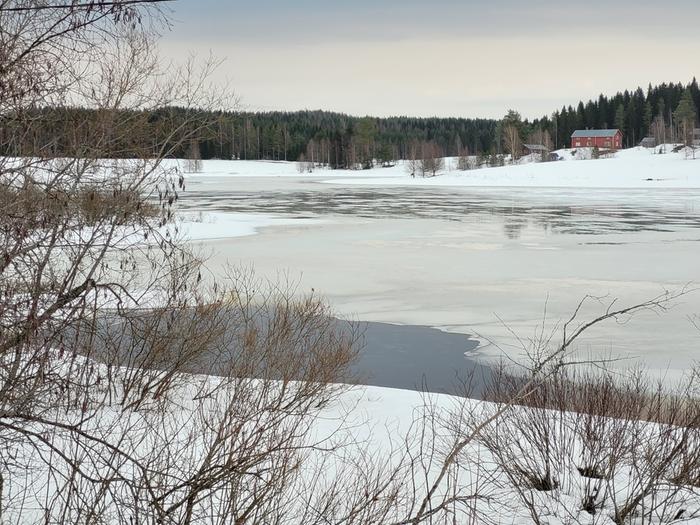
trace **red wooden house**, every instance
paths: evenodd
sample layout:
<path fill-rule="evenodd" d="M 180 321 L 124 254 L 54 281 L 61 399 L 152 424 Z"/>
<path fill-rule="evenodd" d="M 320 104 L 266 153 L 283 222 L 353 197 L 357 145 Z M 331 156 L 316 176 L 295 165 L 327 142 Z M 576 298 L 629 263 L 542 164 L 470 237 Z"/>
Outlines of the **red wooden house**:
<path fill-rule="evenodd" d="M 596 147 L 606 149 L 622 149 L 622 132 L 618 129 L 610 130 L 576 130 L 571 137 L 571 148 L 588 147 Z"/>

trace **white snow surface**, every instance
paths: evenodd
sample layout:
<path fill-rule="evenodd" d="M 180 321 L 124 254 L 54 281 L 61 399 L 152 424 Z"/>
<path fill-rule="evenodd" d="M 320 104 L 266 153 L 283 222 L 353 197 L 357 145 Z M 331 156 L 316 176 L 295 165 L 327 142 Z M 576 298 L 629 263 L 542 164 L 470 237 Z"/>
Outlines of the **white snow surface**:
<path fill-rule="evenodd" d="M 229 160 L 211 159 L 213 160 L 202 160 L 202 171 L 195 173 L 185 173 L 186 177 L 191 178 L 196 178 L 202 176 L 235 177 L 245 176 L 246 177 L 273 177 L 298 176 L 297 163 L 289 161 L 260 161 L 238 160 Z M 176 165 L 184 171 L 185 161 L 179 160 L 165 160 L 166 165 Z"/>
<path fill-rule="evenodd" d="M 425 456 L 424 473 L 433 479 L 441 465 L 442 449 L 459 437 L 450 430 L 450 418 L 465 411 L 474 411 L 478 418 L 490 415 L 496 406 L 490 403 L 435 394 L 427 398 L 417 392 L 375 387 L 352 387 L 333 404 L 321 410 L 312 423 L 310 440 L 320 443 L 347 443 L 347 452 L 355 451 L 359 458 L 365 452 L 392 466 L 405 445 L 414 452 L 431 450 L 431 443 L 435 443 L 433 463 Z M 465 491 L 477 491 L 483 498 L 475 502 L 476 516 L 457 506 L 455 515 L 456 523 L 480 523 L 482 518 L 495 525 L 510 525 L 536 523 L 582 525 L 613 525 L 613 508 L 607 505 L 595 515 L 587 514 L 581 507 L 584 495 L 590 493 L 592 480 L 581 476 L 576 467 L 576 457 L 565 458 L 555 477 L 563 483 L 559 489 L 543 492 L 527 490 L 533 499 L 531 511 L 522 501 L 504 473 L 493 463 L 492 454 L 476 439 L 464 449 L 458 482 Z M 164 417 L 167 427 L 186 435 L 192 421 L 189 414 L 197 404 L 192 398 L 200 379 L 215 388 L 220 380 L 212 377 L 201 376 L 180 392 L 175 411 Z M 684 509 L 683 519 L 672 522 L 690 525 L 700 525 L 700 490 L 690 488 L 664 510 L 665 517 L 652 523 L 670 523 L 668 516 Z M 320 448 L 307 459 L 307 465 L 322 465 L 327 475 L 338 468 L 359 469 L 361 464 L 352 464 L 352 453 L 344 458 L 323 458 L 324 450 Z M 24 503 L 21 517 L 8 511 L 8 517 L 18 523 L 31 523 L 42 521 L 42 493 L 37 493 L 35 502 L 31 496 Z M 24 483 L 40 484 L 46 472 L 34 449 L 23 447 L 23 457 L 34 457 L 38 465 L 22 479 L 9 479 L 10 484 L 22 487 Z M 183 461 L 177 466 L 184 474 L 198 466 L 202 452 L 196 442 L 191 448 L 183 449 Z M 615 481 L 615 492 L 622 501 L 635 488 L 631 478 L 622 473 Z M 109 406 L 95 414 L 93 424 L 98 425 L 103 421 L 113 424 L 117 412 Z M 134 435 L 135 449 L 141 454 L 148 453 L 143 448 L 152 438 L 157 445 L 159 437 L 155 435 L 146 439 Z M 423 416 L 427 403 L 432 407 L 434 428 Z M 425 443 L 420 446 L 420 423 L 426 423 Z M 53 445 L 59 449 L 68 444 L 55 437 Z M 420 494 L 423 480 L 419 477 L 414 480 Z M 216 409 L 214 405 L 203 405 L 215 415 Z M 127 447 L 130 442 L 127 438 L 120 446 Z M 406 491 L 411 490 L 411 483 L 405 483 Z M 537 513 L 539 521 L 535 521 L 531 512 Z M 643 522 L 632 520 L 630 525 Z M 108 519 L 103 523 L 117 523 Z M 558 426 L 554 419 L 553 428 Z"/>
<path fill-rule="evenodd" d="M 677 153 L 655 154 L 644 148 L 636 148 L 618 152 L 614 157 L 591 160 L 571 158 L 571 150 L 559 150 L 564 158 L 574 160 L 539 163 L 524 163 L 515 165 L 466 171 L 448 171 L 439 176 L 427 178 L 412 178 L 405 173 L 394 173 L 389 177 L 366 179 L 359 178 L 334 180 L 333 183 L 374 185 L 442 186 L 491 187 L 540 187 L 563 188 L 700 188 L 700 160 L 692 160 L 692 155 L 682 151 Z"/>
<path fill-rule="evenodd" d="M 261 228 L 300 225 L 305 225 L 322 222 L 315 219 L 292 219 L 264 214 L 231 213 L 221 212 L 209 212 L 193 213 L 183 212 L 178 214 L 175 226 L 178 234 L 186 241 L 195 241 L 212 240 L 255 235 Z M 164 228 L 172 228 L 171 224 Z"/>
<path fill-rule="evenodd" d="M 406 168 L 406 164 L 403 160 L 388 168 L 378 167 L 368 170 L 332 170 L 317 168 L 311 173 L 299 174 L 296 162 L 206 160 L 200 173 L 185 174 L 187 179 L 194 180 L 211 177 L 306 177 L 312 180 L 322 178 L 333 184 L 372 185 L 499 187 L 605 188 L 700 188 L 700 153 L 696 153 L 697 160 L 693 159 L 692 151 L 685 150 L 672 152 L 674 145 L 667 145 L 665 154 L 654 153 L 660 149 L 652 150 L 640 147 L 619 151 L 610 158 L 590 159 L 591 152 L 581 148 L 577 150 L 565 149 L 556 151 L 565 161 L 539 163 L 521 159 L 519 164 L 493 168 L 489 167 L 466 171 L 456 171 L 456 158 L 445 158 L 445 170 L 435 177 L 411 177 Z"/>

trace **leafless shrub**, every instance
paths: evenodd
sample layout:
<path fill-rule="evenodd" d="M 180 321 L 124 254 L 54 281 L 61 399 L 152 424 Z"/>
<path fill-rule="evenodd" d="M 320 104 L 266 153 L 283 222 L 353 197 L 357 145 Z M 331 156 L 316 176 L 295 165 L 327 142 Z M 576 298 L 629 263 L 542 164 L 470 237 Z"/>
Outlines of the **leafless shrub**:
<path fill-rule="evenodd" d="M 457 159 L 456 168 L 461 171 L 466 171 L 479 168 L 478 158 L 469 155 L 468 150 L 464 149 L 460 154 Z"/>
<path fill-rule="evenodd" d="M 503 128 L 503 144 L 506 152 L 510 153 L 513 164 L 519 159 L 522 153 L 522 142 L 518 126 L 513 123 L 508 123 Z"/>
<path fill-rule="evenodd" d="M 686 511 L 698 466 L 698 441 L 700 420 L 700 400 L 697 396 L 697 375 L 693 374 L 682 384 L 676 387 L 663 386 L 639 371 L 623 375 L 597 366 L 583 369 L 557 366 L 533 383 L 531 377 L 515 374 L 502 367 L 491 384 L 490 397 L 500 406 L 517 398 L 519 403 L 513 405 L 482 434 L 483 441 L 531 514 L 532 520 L 539 524 L 542 514 L 542 501 L 536 492 L 561 490 L 568 494 L 579 494 L 580 508 L 571 510 L 574 517 L 581 510 L 591 515 L 602 514 L 621 525 L 635 516 L 667 523 Z M 527 395 L 521 395 L 528 383 Z"/>
<path fill-rule="evenodd" d="M 424 177 L 433 177 L 440 173 L 445 167 L 443 153 L 440 147 L 435 142 L 425 142 L 413 141 L 410 145 L 406 169 L 413 178 L 417 175 Z"/>
<path fill-rule="evenodd" d="M 533 493 L 553 490 L 567 482 L 555 469 L 571 463 L 606 486 L 581 508 L 612 508 L 619 524 L 635 513 L 679 516 L 683 492 L 672 484 L 697 480 L 697 401 L 694 382 L 673 396 L 637 383 L 623 392 L 614 384 L 594 382 L 587 392 L 561 373 L 575 339 L 595 324 L 645 308 L 663 308 L 667 297 L 607 313 L 591 322 L 565 325 L 563 341 L 551 350 L 537 346 L 525 379 L 505 378 L 493 413 L 460 401 L 445 412 L 428 398 L 415 415 L 413 427 L 394 441 L 392 451 L 371 451 L 336 426 L 324 433 L 314 428 L 325 408 L 339 400 L 357 349 L 357 333 L 339 327 L 322 301 L 234 274 L 205 288 L 201 261 L 179 242 L 171 220 L 184 180 L 176 167 L 163 161 L 211 127 L 194 107 L 219 107 L 223 102 L 205 89 L 212 60 L 198 70 L 191 59 L 183 68 L 157 72 L 152 33 L 145 23 L 149 1 L 36 6 L 0 1 L 0 118 L 4 119 L 0 147 L 14 156 L 0 158 L 0 431 L 0 496 L 2 519 L 70 523 L 421 523 L 488 522 L 479 504 L 492 504 L 491 493 L 505 470 L 535 509 Z M 59 122 L 69 104 L 88 104 L 101 118 L 65 123 L 48 136 L 42 133 L 47 119 Z M 439 151 L 414 152 L 422 174 L 435 175 L 441 168 Z M 499 446 L 493 465 L 483 462 L 481 442 Z M 514 418 L 519 424 L 523 442 L 502 435 Z M 187 122 L 167 117 L 173 105 L 187 109 Z M 56 142 L 75 154 L 62 160 L 54 156 Z M 623 491 L 617 475 L 624 467 L 630 473 Z M 48 108 L 38 123 L 34 107 Z M 514 450 L 529 440 L 535 450 Z M 155 124 L 147 116 L 155 111 L 163 113 Z"/>
<path fill-rule="evenodd" d="M 312 173 L 314 170 L 314 164 L 306 160 L 306 156 L 302 153 L 300 155 L 296 165 L 298 173 L 302 174 L 305 173 Z"/>
<path fill-rule="evenodd" d="M 434 142 L 423 143 L 421 149 L 421 155 L 419 161 L 419 171 L 422 177 L 434 177 L 444 169 L 444 162 L 443 153 L 440 147 Z"/>
<path fill-rule="evenodd" d="M 190 143 L 188 148 L 187 157 L 185 161 L 185 173 L 199 173 L 202 171 L 203 165 L 200 152 L 199 143 L 197 140 L 193 139 L 189 141 Z"/>
<path fill-rule="evenodd" d="M 151 30 L 147 25 L 148 3 L 112 2 L 108 8 L 94 3 L 33 8 L 22 2 L 0 3 L 0 116 L 4 119 L 0 147 L 16 156 L 0 158 L 0 245 L 0 442 L 2 446 L 0 497 L 3 520 L 26 519 L 65 523 L 127 522 L 190 523 L 203 521 L 282 522 L 302 508 L 298 494 L 302 460 L 316 448 L 335 447 L 327 435 L 314 440 L 309 433 L 315 415 L 340 393 L 357 345 L 352 331 L 342 331 L 318 298 L 294 298 L 282 289 L 262 295 L 250 281 L 238 280 L 203 288 L 201 262 L 179 242 L 171 218 L 184 181 L 175 165 L 163 161 L 181 146 L 194 143 L 212 124 L 193 109 L 176 126 L 168 119 L 169 108 L 222 107 L 225 101 L 205 89 L 213 61 L 158 72 Z M 54 127 L 50 136 L 41 133 L 53 117 L 59 124 L 63 108 L 72 103 L 89 105 L 99 116 Z M 75 154 L 69 158 L 54 158 L 54 143 Z M 31 108 L 44 107 L 39 119 Z M 147 116 L 159 111 L 157 123 Z"/>

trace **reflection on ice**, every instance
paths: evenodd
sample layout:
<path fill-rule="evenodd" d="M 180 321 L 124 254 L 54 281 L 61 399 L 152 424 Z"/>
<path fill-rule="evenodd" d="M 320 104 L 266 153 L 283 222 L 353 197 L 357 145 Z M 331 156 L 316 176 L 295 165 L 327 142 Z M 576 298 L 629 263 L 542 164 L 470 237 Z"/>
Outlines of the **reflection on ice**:
<path fill-rule="evenodd" d="M 491 189 L 487 191 L 476 189 L 420 188 L 378 188 L 374 189 L 320 188 L 301 190 L 234 191 L 207 187 L 206 191 L 194 191 L 183 195 L 181 203 L 184 209 L 189 209 L 243 213 L 267 213 L 305 218 L 328 215 L 351 216 L 373 219 L 392 218 L 424 218 L 465 222 L 486 221 L 491 216 L 503 217 L 503 234 L 510 239 L 518 238 L 521 229 L 531 226 L 561 234 L 595 234 L 643 231 L 671 231 L 677 227 L 700 228 L 700 190 L 625 190 L 625 195 L 615 199 L 615 193 L 608 190 L 583 190 L 578 194 L 570 190 Z"/>

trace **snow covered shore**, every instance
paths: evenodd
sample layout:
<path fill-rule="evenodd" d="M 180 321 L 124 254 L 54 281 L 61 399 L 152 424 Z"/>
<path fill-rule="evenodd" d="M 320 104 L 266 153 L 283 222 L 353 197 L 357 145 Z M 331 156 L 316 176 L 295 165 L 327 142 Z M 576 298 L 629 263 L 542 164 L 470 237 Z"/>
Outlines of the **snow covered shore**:
<path fill-rule="evenodd" d="M 643 148 L 619 151 L 614 157 L 591 160 L 575 160 L 541 163 L 526 163 L 509 166 L 479 169 L 468 171 L 448 171 L 440 176 L 428 178 L 412 178 L 405 174 L 397 174 L 379 178 L 351 178 L 329 181 L 338 184 L 436 186 L 503 187 L 595 188 L 700 188 L 700 162 L 687 157 L 684 152 L 655 154 Z M 571 158 L 570 150 L 559 150 L 564 159 Z"/>
<path fill-rule="evenodd" d="M 437 176 L 425 178 L 411 177 L 402 161 L 389 168 L 376 167 L 370 170 L 330 170 L 318 168 L 311 173 L 299 174 L 295 162 L 241 161 L 207 160 L 203 162 L 203 172 L 185 176 L 192 181 L 207 177 L 296 177 L 304 179 L 342 185 L 391 186 L 453 186 L 476 187 L 629 188 L 700 188 L 700 159 L 694 160 L 691 153 L 682 150 L 675 153 L 670 145 L 664 155 L 640 147 L 619 151 L 612 157 L 593 160 L 584 158 L 591 155 L 572 155 L 572 150 L 558 150 L 564 161 L 542 163 L 526 162 L 508 166 L 461 171 L 456 170 L 456 160 L 452 158 L 445 159 L 445 170 Z"/>
<path fill-rule="evenodd" d="M 536 473 L 547 467 L 556 466 L 551 475 L 556 482 L 554 488 L 544 489 L 515 485 L 515 480 L 481 438 L 469 439 L 450 469 L 450 478 L 442 481 L 434 498 L 436 503 L 459 497 L 440 517 L 453 517 L 451 523 L 490 523 L 496 525 L 543 524 L 550 525 L 614 525 L 618 507 L 635 500 L 635 511 L 624 524 L 700 524 L 700 492 L 694 487 L 647 486 L 648 472 L 642 467 L 644 461 L 629 463 L 630 457 L 620 457 L 606 480 L 584 470 L 588 442 L 579 443 L 577 426 L 583 418 L 556 411 L 543 419 L 526 408 L 515 408 L 498 420 L 507 428 L 520 421 L 534 426 L 523 429 L 513 427 L 512 436 L 522 441 L 510 451 L 520 456 L 515 460 Z M 291 487 L 283 487 L 291 523 L 303 523 L 303 506 L 339 489 L 378 491 L 370 508 L 387 509 L 386 523 L 392 523 L 426 492 L 427 484 L 436 479 L 449 451 L 469 434 L 472 426 L 494 415 L 498 405 L 443 395 L 424 396 L 416 392 L 374 387 L 353 387 L 315 415 L 314 419 L 299 424 L 311 426 L 300 475 Z M 147 435 L 128 428 L 151 414 L 120 413 L 118 407 L 106 407 L 93 413 L 91 425 L 111 424 L 128 454 L 147 458 L 151 449 L 174 447 L 182 457 L 167 475 L 187 479 L 200 468 L 208 444 L 197 437 L 199 417 L 218 422 L 217 402 L 222 401 L 232 386 L 220 387 L 216 378 L 195 377 L 180 389 L 178 399 L 164 406 L 162 427 L 168 432 Z M 49 447 L 39 443 L 35 448 L 17 443 L 12 451 L 33 466 L 23 478 L 9 477 L 10 486 L 17 489 L 45 487 L 46 469 L 39 452 L 64 451 L 84 442 L 56 432 Z M 42 491 L 29 492 L 18 513 L 11 507 L 5 516 L 17 523 L 42 522 L 44 501 L 56 488 L 51 484 Z M 549 430 L 552 449 L 543 457 L 526 432 L 536 430 L 539 423 Z M 656 443 L 659 426 L 641 422 L 623 422 L 626 428 L 644 433 L 649 444 Z M 224 388 L 212 400 L 196 401 L 203 384 L 215 389 Z M 102 523 L 117 523 L 119 514 L 108 506 L 101 510 Z M 205 508 L 225 497 L 215 491 L 197 502 Z M 108 467 L 85 458 L 92 473 Z M 602 435 L 591 441 L 605 446 L 611 436 Z M 599 428 L 603 431 L 618 427 L 604 421 Z M 339 500 L 354 502 L 352 493 Z M 375 476 L 386 485 L 374 487 Z M 601 449 L 601 462 L 610 453 Z M 347 512 L 343 503 L 335 510 Z"/>

